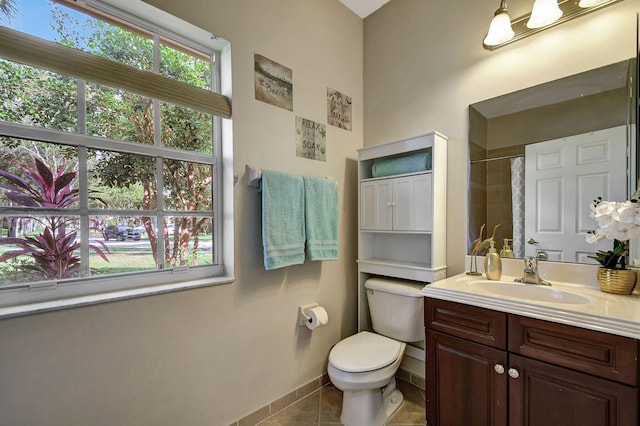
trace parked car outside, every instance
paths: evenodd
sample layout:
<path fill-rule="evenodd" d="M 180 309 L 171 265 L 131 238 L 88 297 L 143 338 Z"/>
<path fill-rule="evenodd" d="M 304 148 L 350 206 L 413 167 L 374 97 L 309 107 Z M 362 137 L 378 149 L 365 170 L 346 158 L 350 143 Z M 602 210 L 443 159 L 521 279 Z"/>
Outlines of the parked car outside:
<path fill-rule="evenodd" d="M 124 241 L 128 239 L 132 239 L 136 241 L 141 240 L 141 233 L 136 229 L 125 226 L 114 225 L 110 225 L 105 228 L 104 233 L 104 239 L 107 241 L 112 238 L 120 241 Z"/>

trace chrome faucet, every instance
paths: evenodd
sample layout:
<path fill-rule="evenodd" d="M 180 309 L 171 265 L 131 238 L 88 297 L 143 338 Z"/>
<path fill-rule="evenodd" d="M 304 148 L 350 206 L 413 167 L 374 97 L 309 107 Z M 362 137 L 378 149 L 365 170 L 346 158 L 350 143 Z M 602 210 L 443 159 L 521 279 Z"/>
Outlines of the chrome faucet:
<path fill-rule="evenodd" d="M 540 278 L 538 271 L 538 260 L 534 257 L 525 257 L 524 259 L 525 265 L 524 270 L 524 274 L 522 278 L 516 278 L 515 281 L 519 282 L 540 285 L 552 286 L 550 283 Z"/>

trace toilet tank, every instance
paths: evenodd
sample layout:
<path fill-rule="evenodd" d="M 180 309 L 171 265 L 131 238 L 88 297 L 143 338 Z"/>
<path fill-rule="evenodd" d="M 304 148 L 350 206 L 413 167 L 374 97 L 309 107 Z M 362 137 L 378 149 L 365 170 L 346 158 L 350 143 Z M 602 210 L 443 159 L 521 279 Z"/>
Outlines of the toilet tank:
<path fill-rule="evenodd" d="M 370 278 L 365 281 L 364 286 L 366 290 L 372 324 L 373 329 L 378 333 L 402 342 L 412 342 L 424 340 L 424 309 L 423 294 L 419 291 L 426 285 L 422 283 L 415 283 L 389 279 Z"/>

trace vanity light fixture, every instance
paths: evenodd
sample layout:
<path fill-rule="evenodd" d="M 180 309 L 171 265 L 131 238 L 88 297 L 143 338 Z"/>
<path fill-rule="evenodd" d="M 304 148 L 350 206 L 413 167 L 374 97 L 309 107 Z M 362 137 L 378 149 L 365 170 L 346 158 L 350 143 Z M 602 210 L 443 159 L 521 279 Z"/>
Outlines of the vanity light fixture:
<path fill-rule="evenodd" d="M 499 9 L 497 9 L 491 22 L 488 33 L 484 40 L 484 45 L 493 46 L 504 43 L 512 39 L 515 34 L 511 26 L 511 20 L 507 12 L 506 0 L 502 0 Z"/>
<path fill-rule="evenodd" d="M 514 20 L 510 20 L 506 9 L 506 0 L 501 0 L 500 7 L 495 13 L 483 43 L 484 49 L 493 50 L 554 26 L 624 0 L 535 0 L 532 12 Z"/>

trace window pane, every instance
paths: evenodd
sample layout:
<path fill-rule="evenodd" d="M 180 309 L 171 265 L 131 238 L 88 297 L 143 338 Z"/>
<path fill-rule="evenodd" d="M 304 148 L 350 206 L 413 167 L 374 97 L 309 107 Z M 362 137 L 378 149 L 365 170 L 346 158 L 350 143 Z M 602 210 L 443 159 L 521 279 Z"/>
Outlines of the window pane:
<path fill-rule="evenodd" d="M 150 33 L 145 31 L 132 32 L 124 28 L 88 15 L 70 8 L 54 4 L 51 13 L 51 25 L 56 31 L 55 41 L 69 46 L 143 70 L 151 71 L 153 67 L 153 44 Z"/>
<path fill-rule="evenodd" d="M 12 138 L 0 137 L 0 169 L 10 174 L 0 178 L 0 184 L 6 185 L 0 195 L 0 206 L 23 207 L 36 207 L 53 209 L 78 207 L 77 160 L 76 148 L 72 147 L 50 143 L 28 141 Z M 23 185 L 18 182 L 24 180 Z"/>
<path fill-rule="evenodd" d="M 92 276 L 131 272 L 137 272 L 157 269 L 155 257 L 157 252 L 152 249 L 153 245 L 143 225 L 144 221 L 142 217 L 125 217 L 121 216 L 111 217 L 92 217 L 91 222 L 100 226 L 96 228 L 102 232 L 97 236 L 107 248 L 107 261 L 94 250 L 90 254 L 89 262 Z"/>
<path fill-rule="evenodd" d="M 213 226 L 213 220 L 209 217 L 188 216 L 190 217 L 174 217 L 166 218 L 165 243 L 165 260 L 167 268 L 172 267 L 195 266 L 210 265 L 214 264 L 213 236 L 212 232 Z"/>
<path fill-rule="evenodd" d="M 110 59 L 143 70 L 152 71 L 153 67 L 153 41 L 150 37 L 150 34 L 142 35 L 142 31 L 135 33 L 103 21 L 96 21 L 95 30 L 89 35 L 89 44 L 85 50 L 92 54 Z"/>
<path fill-rule="evenodd" d="M 77 131 L 77 85 L 74 79 L 36 68 L 0 59 L 0 113 L 0 119 L 11 122 L 72 132 Z"/>
<path fill-rule="evenodd" d="M 167 147 L 185 151 L 213 154 L 212 125 L 213 119 L 212 115 L 183 107 L 165 103 L 161 103 L 161 119 L 162 137 L 163 145 Z"/>
<path fill-rule="evenodd" d="M 11 28 L 46 40 L 59 42 L 59 43 L 78 48 L 86 46 L 88 35 L 93 32 L 95 25 L 95 20 L 85 14 L 48 0 L 21 0 L 13 2 L 17 12 L 11 15 L 11 19 L 5 20 L 4 24 Z"/>
<path fill-rule="evenodd" d="M 160 73 L 165 76 L 198 87 L 206 89 L 211 89 L 211 75 L 210 56 L 193 50 L 189 53 L 190 49 L 176 44 L 171 47 L 162 43 L 160 45 Z"/>
<path fill-rule="evenodd" d="M 90 207 L 95 208 L 103 208 L 123 210 L 153 210 L 157 207 L 155 167 L 155 159 L 147 156 L 96 150 L 88 150 L 90 159 L 89 188 L 93 196 L 104 200 L 106 204 L 102 203 L 97 200 L 90 200 Z"/>
<path fill-rule="evenodd" d="M 37 281 L 41 280 L 43 276 L 29 269 L 34 263 L 32 256 L 23 255 L 12 259 L 7 259 L 0 263 L 0 288 L 15 284 Z M 11 238 L 20 237 L 26 232 L 28 234 L 35 230 L 38 224 L 35 220 L 22 220 L 18 217 L 6 216 L 0 216 L 0 238 L 13 237 Z M 0 256 L 4 256 L 8 253 L 20 249 L 17 245 L 4 242 L 0 245 Z"/>
<path fill-rule="evenodd" d="M 209 211 L 213 209 L 212 191 L 213 177 L 213 167 L 209 165 L 183 161 L 169 160 L 163 160 L 164 186 L 164 201 L 166 210 L 183 211 Z"/>
<path fill-rule="evenodd" d="M 110 88 L 94 84 L 87 84 L 86 102 L 87 106 L 87 134 L 113 139 L 150 144 L 154 144 L 153 129 L 153 107 L 151 99 L 123 91 L 119 89 Z"/>
<path fill-rule="evenodd" d="M 78 228 L 79 218 L 68 216 L 6 216 L 2 217 L 2 234 L 8 237 L 1 240 L 0 251 L 3 260 L 0 264 L 0 283 L 5 284 L 66 279 L 80 276 L 81 266 L 79 250 L 80 246 Z"/>

